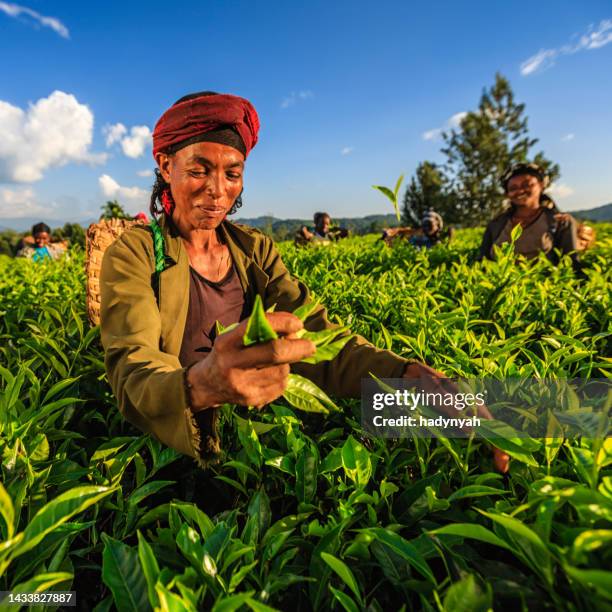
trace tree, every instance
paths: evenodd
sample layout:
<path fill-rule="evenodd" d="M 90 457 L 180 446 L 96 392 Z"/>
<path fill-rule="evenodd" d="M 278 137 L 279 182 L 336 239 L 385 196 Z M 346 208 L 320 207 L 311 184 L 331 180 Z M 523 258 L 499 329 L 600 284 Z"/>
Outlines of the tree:
<path fill-rule="evenodd" d="M 17 248 L 23 236 L 27 234 L 27 232 L 21 234 L 11 229 L 4 229 L 0 234 L 0 255 L 5 255 L 14 256 L 17 250 Z"/>
<path fill-rule="evenodd" d="M 437 165 L 428 161 L 419 164 L 414 175 L 407 186 L 404 194 L 402 210 L 402 222 L 408 225 L 418 225 L 423 215 L 428 209 L 432 208 L 450 222 L 456 221 L 454 215 L 453 198 L 449 191 L 449 183 L 447 178 Z"/>
<path fill-rule="evenodd" d="M 454 204 L 456 218 L 473 225 L 482 224 L 502 209 L 504 196 L 499 180 L 508 167 L 517 162 L 535 161 L 547 171 L 552 181 L 559 177 L 559 166 L 547 159 L 541 151 L 529 160 L 529 152 L 539 140 L 528 135 L 528 119 L 525 115 L 525 105 L 516 103 L 509 81 L 498 73 L 494 85 L 488 90 L 483 91 L 477 111 L 467 113 L 460 123 L 459 128 L 444 133 L 445 147 L 441 150 L 447 157 L 445 169 L 455 193 Z"/>
<path fill-rule="evenodd" d="M 85 230 L 80 224 L 74 223 L 67 223 L 61 228 L 53 229 L 53 237 L 58 240 L 68 240 L 71 246 L 78 245 L 82 248 L 85 248 Z"/>
<path fill-rule="evenodd" d="M 112 201 L 107 201 L 106 204 L 102 206 L 102 213 L 100 219 L 104 219 L 106 220 L 114 218 L 123 219 L 131 219 L 132 217 L 124 211 L 123 207 L 119 203 L 116 199 Z"/>

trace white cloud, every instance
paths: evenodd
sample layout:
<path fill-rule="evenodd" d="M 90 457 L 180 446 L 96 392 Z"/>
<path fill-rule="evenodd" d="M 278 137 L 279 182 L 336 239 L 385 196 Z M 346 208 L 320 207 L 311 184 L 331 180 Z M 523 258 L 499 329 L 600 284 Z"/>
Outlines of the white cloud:
<path fill-rule="evenodd" d="M 456 113 L 448 120 L 448 127 L 452 127 L 456 128 L 460 127 L 461 121 L 466 117 L 468 113 L 464 111 Z"/>
<path fill-rule="evenodd" d="M 427 131 L 422 134 L 423 140 L 430 141 L 434 141 L 440 138 L 444 130 L 446 130 L 459 127 L 463 119 L 468 113 L 463 111 L 454 114 L 446 121 L 445 125 L 439 128 L 435 128 Z"/>
<path fill-rule="evenodd" d="M 568 133 L 561 138 L 561 141 L 566 142 L 568 142 L 574 140 L 575 136 L 576 135 L 572 133 Z"/>
<path fill-rule="evenodd" d="M 551 67 L 555 64 L 555 60 L 559 57 L 565 55 L 571 55 L 584 50 L 592 50 L 601 48 L 612 42 L 612 19 L 607 19 L 600 22 L 598 26 L 590 25 L 586 32 L 579 37 L 577 42 L 569 43 L 558 48 L 548 49 L 542 49 L 526 60 L 521 63 L 520 71 L 523 76 L 527 76 Z"/>
<path fill-rule="evenodd" d="M 422 134 L 423 141 L 424 140 L 428 141 L 430 140 L 434 140 L 438 139 L 441 135 L 443 130 L 441 129 L 443 128 L 436 128 L 427 131 Z"/>
<path fill-rule="evenodd" d="M 30 188 L 22 188 L 16 189 L 0 188 L 0 218 L 15 218 L 26 217 L 46 213 L 45 209 L 35 202 L 35 198 L 34 191 Z"/>
<path fill-rule="evenodd" d="M 116 143 L 119 143 L 124 154 L 128 157 L 135 159 L 141 157 L 147 147 L 152 144 L 152 133 L 148 126 L 142 125 L 133 126 L 129 131 L 123 123 L 112 124 L 105 125 L 102 129 L 105 139 L 106 146 L 110 147 Z"/>
<path fill-rule="evenodd" d="M 526 76 L 535 72 L 540 69 L 548 68 L 553 66 L 555 62 L 554 61 L 558 54 L 558 51 L 553 49 L 549 49 L 547 50 L 541 50 L 537 53 L 523 62 L 521 64 L 520 70 L 522 75 Z"/>
<path fill-rule="evenodd" d="M 574 189 L 566 184 L 560 183 L 553 183 L 546 191 L 554 197 L 560 199 L 566 198 L 574 194 Z"/>
<path fill-rule="evenodd" d="M 344 156 L 348 155 L 354 151 L 354 147 L 347 147 L 349 146 L 342 148 L 341 152 L 340 152 L 342 156 Z"/>
<path fill-rule="evenodd" d="M 140 177 L 149 178 L 147 177 L 152 177 L 155 175 L 154 174 L 153 170 L 147 169 L 143 169 L 145 170 L 138 171 L 137 174 Z"/>
<path fill-rule="evenodd" d="M 597 28 L 591 25 L 586 34 L 581 36 L 576 50 L 585 49 L 589 50 L 598 49 L 612 42 L 612 19 L 602 20 Z"/>
<path fill-rule="evenodd" d="M 23 182 L 28 183 L 40 180 L 49 168 L 66 165 L 71 162 L 96 164 L 106 162 L 106 154 L 92 153 L 89 148 L 92 142 L 94 121 L 93 112 L 85 105 L 80 103 L 73 95 L 55 90 L 49 97 L 40 99 L 25 110 L 4 101 L 0 100 L 0 132 L 3 136 L 0 140 L 0 182 Z"/>
<path fill-rule="evenodd" d="M 103 127 L 102 131 L 105 137 L 105 143 L 107 147 L 112 146 L 115 142 L 119 142 L 126 133 L 127 129 L 122 123 L 118 123 L 113 125 L 108 124 Z"/>
<path fill-rule="evenodd" d="M 49 221 L 57 218 L 58 206 L 57 202 L 46 203 L 44 204 L 39 201 L 33 189 L 29 187 L 18 187 L 16 188 L 0 188 L 0 219 L 14 219 L 32 217 L 38 217 Z"/>
<path fill-rule="evenodd" d="M 128 157 L 135 159 L 143 155 L 146 147 L 152 143 L 152 135 L 151 131 L 148 127 L 143 125 L 144 126 L 135 126 L 131 128 L 130 135 L 122 139 L 121 144 L 124 154 Z"/>
<path fill-rule="evenodd" d="M 121 186 L 117 181 L 107 174 L 103 174 L 98 178 L 100 189 L 105 197 L 111 199 L 117 199 L 123 206 L 125 203 L 125 209 L 129 212 L 136 212 L 144 207 L 147 203 L 150 195 L 147 190 L 137 187 L 129 187 Z"/>
<path fill-rule="evenodd" d="M 314 96 L 313 92 L 309 90 L 304 90 L 297 92 L 291 92 L 291 94 L 283 99 L 280 106 L 283 109 L 289 108 L 289 107 L 294 105 L 298 102 L 313 98 Z"/>
<path fill-rule="evenodd" d="M 35 24 L 50 28 L 60 36 L 66 39 L 69 39 L 69 30 L 59 19 L 52 17 L 44 16 L 30 8 L 15 4 L 12 3 L 0 2 L 0 11 L 11 17 L 17 18 L 21 16 L 24 16 L 33 20 Z"/>

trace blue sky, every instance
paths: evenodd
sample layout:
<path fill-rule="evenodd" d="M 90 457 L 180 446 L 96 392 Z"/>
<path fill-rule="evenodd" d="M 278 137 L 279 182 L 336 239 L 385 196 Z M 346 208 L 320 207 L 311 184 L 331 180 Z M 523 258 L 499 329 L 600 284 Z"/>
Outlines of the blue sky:
<path fill-rule="evenodd" d="M 392 210 L 371 184 L 393 184 L 401 172 L 409 176 L 421 160 L 441 161 L 439 133 L 456 115 L 476 107 L 483 87 L 491 85 L 497 70 L 509 78 L 518 100 L 526 104 L 532 135 L 540 138 L 539 148 L 561 165 L 562 177 L 553 191 L 561 208 L 568 210 L 597 206 L 612 201 L 612 6 L 609 1 L 571 2 L 544 0 L 530 7 L 520 2 L 238 2 L 60 2 L 27 0 L 27 4 L 0 3 L 0 226 L 9 218 L 26 217 L 76 221 L 96 217 L 104 200 L 116 197 L 132 212 L 145 209 L 153 165 L 148 133 L 161 113 L 182 94 L 206 89 L 246 96 L 256 105 L 262 123 L 260 141 L 248 159 L 242 216 L 309 217 L 316 210 L 326 209 L 334 216 L 355 216 Z"/>

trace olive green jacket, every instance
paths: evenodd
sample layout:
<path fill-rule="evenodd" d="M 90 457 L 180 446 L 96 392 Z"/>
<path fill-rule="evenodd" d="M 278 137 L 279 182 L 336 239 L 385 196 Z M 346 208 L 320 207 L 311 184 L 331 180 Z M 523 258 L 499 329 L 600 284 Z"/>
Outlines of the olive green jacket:
<path fill-rule="evenodd" d="M 141 430 L 152 434 L 164 444 L 205 463 L 221 451 L 216 428 L 216 409 L 203 410 L 195 419 L 189 407 L 184 384 L 185 371 L 178 359 L 187 317 L 189 301 L 189 261 L 186 249 L 173 224 L 162 217 L 161 226 L 165 244 L 165 269 L 156 276 L 152 232 L 147 226 L 137 226 L 127 231 L 105 251 L 100 278 L 101 300 L 101 338 L 105 353 L 105 365 L 110 383 L 124 417 Z M 246 306 L 250 309 L 258 293 L 267 309 L 276 303 L 276 310 L 291 312 L 311 299 L 305 285 L 291 278 L 271 239 L 256 230 L 224 221 L 219 228 L 228 246 L 245 294 Z M 359 397 L 361 378 L 369 377 L 369 371 L 380 377 L 401 377 L 407 361 L 390 352 L 377 349 L 360 336 L 350 340 L 334 360 L 317 364 L 294 364 L 293 371 L 309 378 L 330 394 L 341 397 Z M 324 308 L 319 306 L 304 324 L 308 330 L 317 331 L 332 327 Z"/>

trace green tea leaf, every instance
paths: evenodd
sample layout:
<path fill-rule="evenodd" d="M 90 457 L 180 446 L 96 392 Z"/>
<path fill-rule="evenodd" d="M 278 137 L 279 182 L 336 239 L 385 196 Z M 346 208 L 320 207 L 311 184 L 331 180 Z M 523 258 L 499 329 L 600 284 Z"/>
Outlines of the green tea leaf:
<path fill-rule="evenodd" d="M 0 481 L 0 514 L 4 520 L 5 524 L 5 528 L 4 532 L 6 535 L 1 539 L 8 540 L 12 538 L 15 532 L 14 527 L 14 509 L 12 501 L 8 493 Z"/>
<path fill-rule="evenodd" d="M 267 530 L 270 524 L 271 518 L 270 502 L 264 488 L 262 488 L 254 494 L 249 504 L 247 512 L 249 516 L 253 518 L 256 522 L 258 535 L 259 534 L 263 535 Z"/>
<path fill-rule="evenodd" d="M 349 436 L 342 448 L 342 464 L 346 475 L 360 487 L 365 487 L 371 478 L 372 472 L 372 465 L 369 453 L 362 444 L 361 444 L 351 436 Z"/>
<path fill-rule="evenodd" d="M 481 541 L 491 545 L 503 548 L 512 552 L 511 546 L 488 529 L 482 525 L 466 523 L 454 523 L 430 531 L 431 534 L 440 535 L 451 535 Z"/>
<path fill-rule="evenodd" d="M 492 495 L 501 495 L 508 494 L 511 492 L 500 489 L 483 485 L 468 485 L 454 492 L 448 497 L 448 501 L 451 502 L 456 501 L 461 499 L 478 497 Z"/>
<path fill-rule="evenodd" d="M 315 301 L 310 301 L 305 304 L 299 307 L 292 313 L 304 323 L 308 318 L 316 309 L 320 307 L 319 302 Z"/>
<path fill-rule="evenodd" d="M 372 189 L 373 188 L 379 191 L 389 199 L 392 204 L 395 204 L 395 195 L 393 191 L 387 187 L 383 186 L 376 185 L 372 185 Z"/>
<path fill-rule="evenodd" d="M 481 514 L 483 514 L 502 527 L 507 535 L 503 538 L 511 545 L 514 552 L 519 554 L 530 566 L 535 573 L 541 575 L 551 585 L 553 581 L 553 575 L 551 554 L 545 544 L 536 533 L 523 523 L 516 518 L 495 513 L 478 510 Z"/>
<path fill-rule="evenodd" d="M 588 564 L 588 554 L 603 547 L 612 546 L 612 530 L 608 529 L 590 529 L 582 532 L 574 541 L 572 545 L 571 557 L 576 565 Z"/>
<path fill-rule="evenodd" d="M 310 412 L 328 414 L 330 409 L 339 410 L 333 402 L 325 393 L 309 380 L 297 374 L 289 374 L 288 379 L 287 386 L 283 394 L 288 403 L 294 407 L 305 412 Z"/>
<path fill-rule="evenodd" d="M 150 604 L 153 608 L 159 604 L 159 599 L 155 587 L 160 574 L 160 570 L 155 556 L 149 544 L 139 531 L 137 532 L 138 540 L 138 556 L 147 585 L 148 598 Z"/>
<path fill-rule="evenodd" d="M 243 345 L 246 346 L 262 343 L 277 339 L 278 336 L 267 319 L 265 313 L 260 295 L 258 294 L 255 299 L 253 309 L 249 318 L 243 339 Z"/>
<path fill-rule="evenodd" d="M 326 552 L 322 552 L 321 557 L 351 590 L 354 594 L 359 602 L 363 604 L 362 596 L 356 579 L 353 573 L 347 565 L 340 559 Z"/>
<path fill-rule="evenodd" d="M 22 583 L 12 586 L 10 591 L 14 595 L 32 593 L 38 593 L 52 590 L 51 587 L 62 584 L 68 590 L 74 577 L 72 573 L 64 572 L 49 572 L 39 574 Z M 5 600 L 0 605 L 0 612 L 8 612 L 16 609 L 16 604 L 11 605 Z"/>
<path fill-rule="evenodd" d="M 104 543 L 102 573 L 102 578 L 107 587 L 112 591 L 114 603 L 119 612 L 138 612 L 152 609 L 149 603 L 146 579 L 140 565 L 137 550 L 103 533 L 102 538 Z"/>
<path fill-rule="evenodd" d="M 44 538 L 48 534 L 77 514 L 85 510 L 113 492 L 112 488 L 93 486 L 82 486 L 73 488 L 60 495 L 42 507 L 36 514 L 24 530 L 24 541 L 13 552 L 14 557 L 21 555 L 38 545 Z"/>
<path fill-rule="evenodd" d="M 612 572 L 596 569 L 580 569 L 569 566 L 565 566 L 565 571 L 570 577 L 588 588 L 593 590 L 606 599 L 612 600 Z"/>
<path fill-rule="evenodd" d="M 239 324 L 238 322 L 228 325 L 227 327 L 222 324 L 217 320 L 215 323 L 215 331 L 217 336 L 218 336 L 231 331 L 236 328 Z"/>
<path fill-rule="evenodd" d="M 317 486 L 318 464 L 318 459 L 308 446 L 304 446 L 301 450 L 298 456 L 295 464 L 296 486 L 296 495 L 299 502 L 309 503 L 315 497 Z"/>
<path fill-rule="evenodd" d="M 251 600 L 251 595 L 255 592 L 251 591 L 249 592 L 236 594 L 217 599 L 212 609 L 212 612 L 235 612 L 239 610 Z"/>
<path fill-rule="evenodd" d="M 359 612 L 360 609 L 354 601 L 345 593 L 329 585 L 329 589 L 335 598 L 342 606 L 346 612 Z"/>
<path fill-rule="evenodd" d="M 539 450 L 541 444 L 529 437 L 519 437 L 515 431 L 508 425 L 499 421 L 481 419 L 479 426 L 475 427 L 477 434 L 515 459 L 533 467 L 539 467 L 538 463 L 531 453 L 532 450 Z"/>
<path fill-rule="evenodd" d="M 333 360 L 353 337 L 349 335 L 341 338 L 333 342 L 318 347 L 315 354 L 302 360 L 301 363 L 310 363 L 314 364 Z"/>
<path fill-rule="evenodd" d="M 429 566 L 425 560 L 415 547 L 409 542 L 396 533 L 388 529 L 377 527 L 360 529 L 360 532 L 368 534 L 372 536 L 378 541 L 387 546 L 409 563 L 409 565 L 419 572 L 422 576 L 435 585 L 436 581 L 434 576 Z"/>
<path fill-rule="evenodd" d="M 155 586 L 156 595 L 159 601 L 159 609 L 165 612 L 197 612 L 197 608 L 193 607 L 185 598 L 174 593 L 164 586 L 162 583 L 158 582 Z"/>
<path fill-rule="evenodd" d="M 473 574 L 468 574 L 459 581 L 452 584 L 445 595 L 443 605 L 445 612 L 487 612 L 493 608 L 492 596 L 489 590 L 485 592 L 479 587 Z"/>

